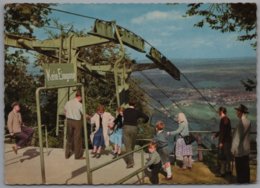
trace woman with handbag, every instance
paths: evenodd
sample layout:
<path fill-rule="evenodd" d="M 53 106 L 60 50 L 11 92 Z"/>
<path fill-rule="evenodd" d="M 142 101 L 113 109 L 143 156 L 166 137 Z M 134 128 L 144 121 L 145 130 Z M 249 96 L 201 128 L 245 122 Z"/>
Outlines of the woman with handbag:
<path fill-rule="evenodd" d="M 183 164 L 182 169 L 191 169 L 192 167 L 192 147 L 190 139 L 189 132 L 188 122 L 184 113 L 179 113 L 177 117 L 177 121 L 179 126 L 177 130 L 171 132 L 167 132 L 168 135 L 178 135 L 178 138 L 176 142 L 176 159 L 179 160 L 183 161 Z M 185 139 L 186 141 L 188 143 L 185 143 Z"/>

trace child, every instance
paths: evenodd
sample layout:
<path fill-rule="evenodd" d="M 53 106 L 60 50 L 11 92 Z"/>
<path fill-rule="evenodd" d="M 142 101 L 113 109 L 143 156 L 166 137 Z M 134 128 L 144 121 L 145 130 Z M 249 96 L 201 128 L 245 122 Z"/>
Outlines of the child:
<path fill-rule="evenodd" d="M 167 133 L 163 130 L 165 126 L 163 122 L 162 121 L 158 121 L 156 124 L 156 135 L 155 135 L 153 140 L 157 145 L 157 150 L 159 154 L 162 161 L 163 167 L 167 173 L 166 181 L 167 180 L 171 180 L 172 178 L 172 174 L 170 162 L 169 155 L 168 146 L 168 142 L 167 137 L 168 137 Z"/>
<path fill-rule="evenodd" d="M 114 124 L 113 128 L 111 126 L 111 129 L 113 129 L 113 132 L 110 136 L 110 140 L 114 145 L 113 155 L 114 155 L 113 159 L 114 159 L 121 154 L 122 140 L 122 135 L 123 119 L 123 113 L 124 109 L 121 107 L 117 108 L 118 114 L 115 120 L 114 119 Z"/>
<path fill-rule="evenodd" d="M 159 177 L 158 175 L 160 171 L 161 173 L 162 165 L 161 160 L 159 155 L 157 151 L 156 150 L 156 144 L 152 142 L 153 143 L 150 143 L 148 147 L 149 153 L 149 157 L 147 163 L 146 162 L 145 167 L 151 169 L 151 176 L 149 177 L 152 184 L 158 184 L 159 182 Z"/>

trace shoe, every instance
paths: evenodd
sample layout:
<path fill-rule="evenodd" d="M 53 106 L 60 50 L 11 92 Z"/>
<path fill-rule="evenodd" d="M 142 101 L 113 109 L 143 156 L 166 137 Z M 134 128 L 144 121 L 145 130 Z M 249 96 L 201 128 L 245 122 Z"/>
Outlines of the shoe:
<path fill-rule="evenodd" d="M 18 150 L 16 146 L 12 146 L 12 148 L 15 154 L 17 155 L 17 150 Z"/>
<path fill-rule="evenodd" d="M 127 169 L 135 167 L 134 166 L 134 164 L 131 164 L 126 166 Z"/>
<path fill-rule="evenodd" d="M 92 157 L 92 158 L 96 158 L 97 154 L 98 153 L 94 153 Z"/>
<path fill-rule="evenodd" d="M 92 151 L 91 154 L 95 154 L 97 153 Z"/>
<path fill-rule="evenodd" d="M 188 167 L 187 166 L 188 170 L 192 170 L 192 167 Z"/>
<path fill-rule="evenodd" d="M 115 154 L 112 159 L 116 159 L 118 156 L 118 154 Z"/>
<path fill-rule="evenodd" d="M 96 155 L 96 158 L 100 158 L 101 156 L 100 152 L 99 154 L 98 152 Z"/>
<path fill-rule="evenodd" d="M 117 153 L 116 153 L 112 151 L 111 153 L 113 156 L 117 156 Z"/>
<path fill-rule="evenodd" d="M 173 178 L 173 176 L 169 176 L 171 177 L 166 177 L 165 180 L 172 180 Z"/>

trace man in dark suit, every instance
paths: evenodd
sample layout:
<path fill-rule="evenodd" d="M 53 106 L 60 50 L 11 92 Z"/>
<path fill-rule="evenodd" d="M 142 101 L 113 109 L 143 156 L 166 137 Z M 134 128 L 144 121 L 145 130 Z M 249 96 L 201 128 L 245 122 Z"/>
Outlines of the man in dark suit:
<path fill-rule="evenodd" d="M 215 138 L 217 137 L 219 138 L 218 147 L 219 148 L 218 152 L 218 156 L 220 171 L 216 176 L 220 177 L 224 177 L 227 175 L 231 175 L 231 164 L 230 166 L 231 158 L 231 144 L 232 140 L 231 133 L 231 125 L 230 120 L 227 115 L 227 111 L 225 107 L 220 107 L 218 111 L 220 119 L 219 130 L 220 131 L 215 134 Z"/>

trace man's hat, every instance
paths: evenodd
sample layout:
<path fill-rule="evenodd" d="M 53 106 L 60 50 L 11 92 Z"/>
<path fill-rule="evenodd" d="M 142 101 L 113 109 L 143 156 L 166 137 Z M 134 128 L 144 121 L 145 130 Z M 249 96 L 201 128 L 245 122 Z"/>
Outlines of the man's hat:
<path fill-rule="evenodd" d="M 13 108 L 18 105 L 20 104 L 16 101 L 12 103 L 11 106 Z"/>
<path fill-rule="evenodd" d="M 248 108 L 242 104 L 240 104 L 240 106 L 236 108 L 235 109 L 243 113 L 249 113 L 248 110 Z"/>

